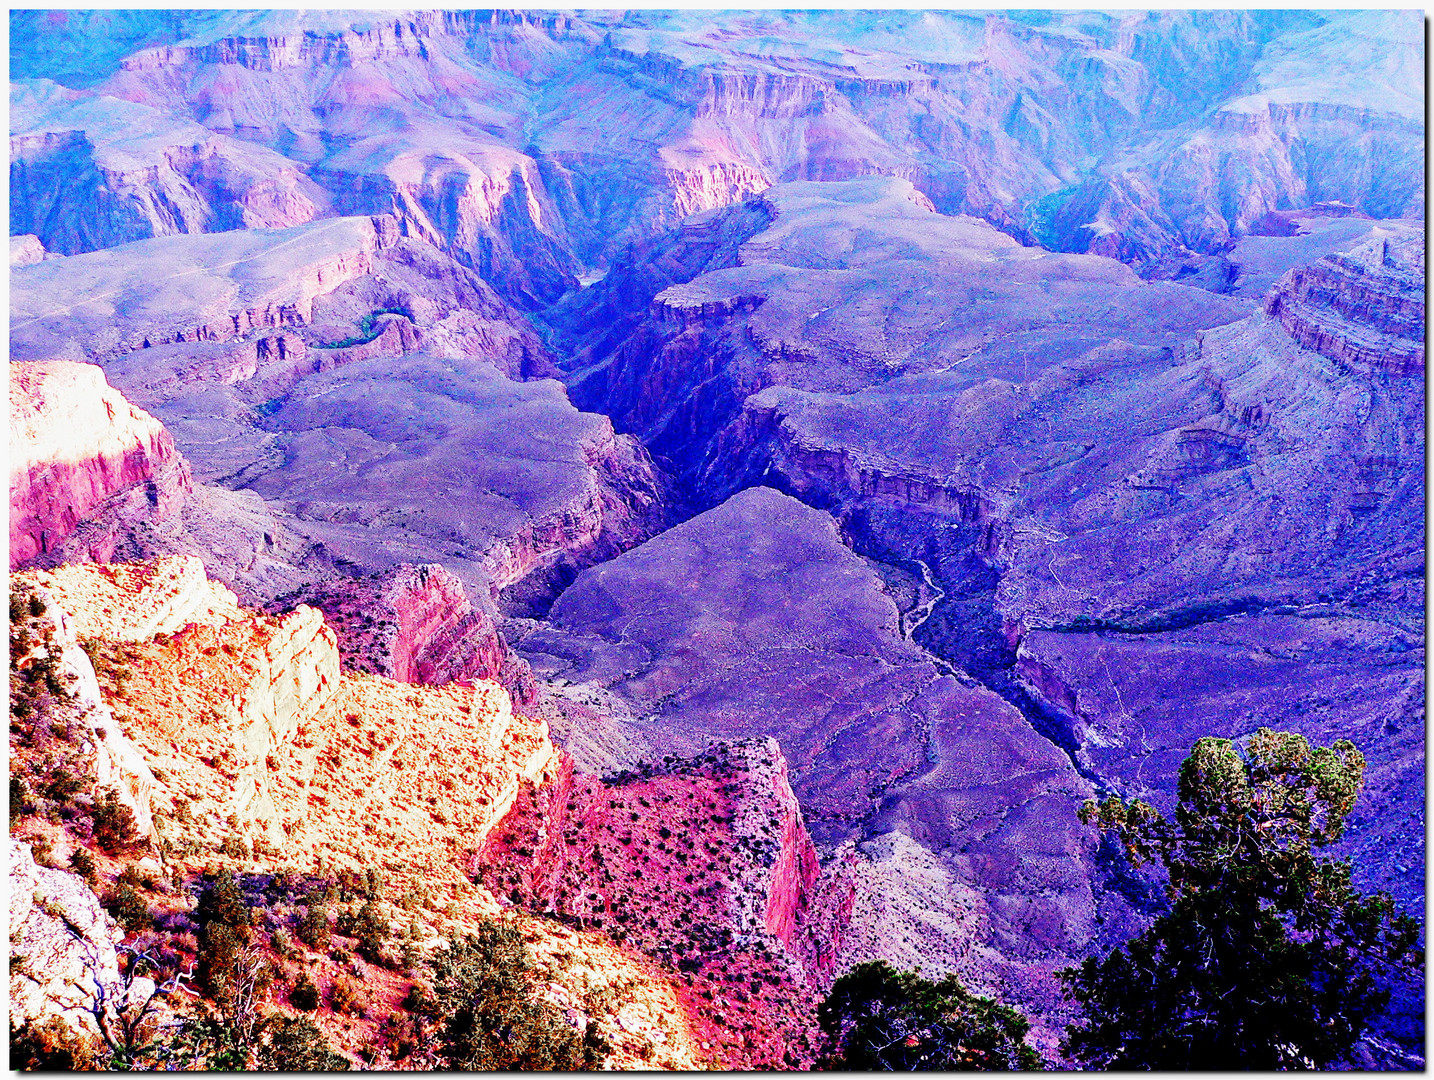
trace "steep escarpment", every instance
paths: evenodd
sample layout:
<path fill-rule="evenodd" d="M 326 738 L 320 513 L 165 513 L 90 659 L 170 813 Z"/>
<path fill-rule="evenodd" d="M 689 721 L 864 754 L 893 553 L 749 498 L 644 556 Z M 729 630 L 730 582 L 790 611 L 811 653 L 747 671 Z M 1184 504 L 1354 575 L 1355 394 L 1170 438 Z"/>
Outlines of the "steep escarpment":
<path fill-rule="evenodd" d="M 106 382 L 103 371 L 97 366 L 61 361 L 10 364 L 10 556 L 12 569 L 56 550 L 82 520 L 114 494 L 143 486 L 154 517 L 174 515 L 192 482 L 168 432 L 157 419 L 130 404 Z M 110 553 L 101 551 L 94 556 L 103 560 Z"/>
<path fill-rule="evenodd" d="M 835 833 L 825 807 L 846 794 L 837 780 L 804 787 L 822 768 L 803 741 L 825 727 L 796 717 L 798 675 L 770 708 L 813 832 L 823 844 L 851 843 L 914 881 L 908 893 L 862 860 L 812 908 L 835 929 L 853 912 L 897 918 L 910 956 L 941 951 L 975 983 L 1000 981 L 1047 1020 L 1059 1014 L 1059 996 L 1041 984 L 1060 949 L 1086 950 L 1155 895 L 1108 852 L 1083 863 L 1083 831 L 1063 817 L 1091 783 L 1169 803 L 1177 764 L 1201 733 L 1246 734 L 1273 720 L 1327 744 L 1342 723 L 1370 753 L 1368 804 L 1404 821 L 1421 759 L 1403 736 L 1422 701 L 1411 632 L 1421 626 L 1423 402 L 1408 380 L 1367 357 L 1399 357 L 1418 341 L 1403 327 L 1423 321 L 1401 265 L 1405 224 L 1359 225 L 1387 233 L 1365 248 L 1337 229 L 1289 240 L 1318 259 L 1320 242 L 1344 253 L 1284 277 L 1264 306 L 1172 285 L 1146 285 L 1111 261 L 1033 252 L 977 223 L 943 218 L 893 188 L 867 183 L 779 186 L 761 197 L 778 211 L 769 226 L 742 243 L 738 260 L 664 289 L 628 337 L 587 353 L 574 381 L 668 459 L 699 501 L 769 484 L 837 517 L 844 539 L 873 560 L 904 611 L 897 626 L 981 690 L 944 698 L 927 723 L 864 737 L 896 775 L 898 748 L 919 737 L 926 765 L 886 780 L 878 811 Z M 693 573 L 661 537 L 649 543 L 654 569 L 634 580 L 635 551 L 570 586 L 545 629 L 521 642 L 540 673 L 598 683 L 661 719 L 667 739 L 695 719 L 725 730 L 736 718 L 689 658 L 732 649 L 721 624 L 648 630 L 653 579 Z M 1040 795 L 969 789 L 962 770 L 997 746 L 1022 747 L 997 773 L 1050 770 Z M 1396 843 L 1363 865 L 1364 884 L 1412 898 L 1408 877 L 1423 859 L 1413 843 Z M 916 918 L 917 897 L 945 880 L 971 888 L 963 899 Z M 1372 817 L 1353 822 L 1348 851 L 1370 852 L 1381 834 Z M 672 655 L 703 689 L 691 696 L 650 656 Z M 997 844 L 969 862 L 952 861 L 977 835 Z M 1058 882 L 1063 892 L 1043 913 L 1022 906 Z M 771 636 L 810 648 L 810 631 L 784 627 Z M 902 834 L 917 850 L 862 847 Z M 761 678 L 745 675 L 739 698 L 748 702 Z M 684 539 L 713 563 L 710 539 Z M 664 595 L 662 610 L 682 612 L 683 598 Z M 705 514 L 670 532 L 674 546 Z M 1021 815 L 1045 804 L 1038 828 Z"/>
<path fill-rule="evenodd" d="M 627 737 L 647 746 L 647 755 L 698 756 L 712 740 L 775 739 L 786 759 L 805 825 L 833 867 L 792 911 L 793 949 L 818 983 L 865 959 L 901 956 L 963 975 L 1045 1014 L 1060 997 L 1050 976 L 1060 964 L 1131 920 L 1125 900 L 1100 894 L 1093 840 L 1074 817 L 1091 790 L 1066 757 L 1006 701 L 902 637 L 900 614 L 873 568 L 841 543 L 831 517 L 768 488 L 752 488 L 580 576 L 562 594 L 546 620 L 514 643 L 542 678 L 599 689 L 628 703 L 635 718 L 622 724 Z M 898 929 L 889 938 L 871 926 L 879 911 Z M 941 881 L 949 899 L 930 905 L 931 881 Z"/>
<path fill-rule="evenodd" d="M 272 618 L 245 611 L 189 559 L 149 564 L 66 567 L 12 578 L 12 652 L 22 681 L 49 649 L 83 661 L 90 689 L 66 660 L 54 668 L 54 690 L 12 700 L 12 829 L 34 848 L 39 868 L 20 850 L 12 861 L 23 892 L 12 905 L 12 990 L 31 1035 L 66 1023 L 79 1051 L 106 1053 L 92 1018 L 119 1032 L 118 1011 L 142 1006 L 161 982 L 195 966 L 196 897 L 213 883 L 216 866 L 231 872 L 245 906 L 258 913 L 249 946 L 272 966 L 275 980 L 258 989 L 256 1002 L 267 1014 L 293 1015 L 294 929 L 304 898 L 327 918 L 335 902 L 341 918 L 324 933 L 335 945 L 307 961 L 307 976 L 329 991 L 317 1013 L 302 1005 L 331 1042 L 355 1060 L 386 1067 L 417 1060 L 390 1018 L 405 1015 L 423 958 L 501 911 L 489 891 L 471 884 L 463 868 L 485 836 L 525 791 L 554 779 L 564 761 L 541 723 L 513 711 L 508 693 L 492 682 L 422 688 L 341 670 L 335 639 L 319 612 L 303 606 Z M 700 1037 L 674 971 L 591 930 L 573 930 L 548 920 L 511 914 L 503 920 L 518 929 L 537 957 L 540 995 L 591 1037 L 609 1065 L 693 1068 L 710 1061 L 710 1037 Z M 104 792 L 130 793 L 127 776 L 88 772 L 78 792 L 55 762 L 75 764 L 107 740 L 121 741 L 151 781 L 143 794 L 143 830 L 128 836 L 112 810 L 100 824 Z M 365 964 L 342 951 L 353 933 L 356 898 L 366 897 L 385 947 Z M 106 725 L 65 726 L 63 712 L 82 706 L 105 713 Z M 140 974 L 117 951 L 147 951 L 155 967 Z M 340 1001 L 356 973 L 365 979 L 362 1004 Z M 158 1018 L 176 1022 L 185 1000 L 158 1004 Z M 122 931 L 102 912 L 95 893 L 125 921 Z M 14 651 L 17 633 L 38 652 Z M 48 868 L 68 863 L 88 879 Z M 392 953 L 402 941 L 408 960 Z"/>
<path fill-rule="evenodd" d="M 605 780 L 561 770 L 550 782 L 526 792 L 481 848 L 473 863 L 477 879 L 497 894 L 537 912 L 555 913 L 579 927 L 598 927 L 679 970 L 701 1034 L 727 1068 L 802 1067 L 811 1063 L 815 997 L 803 960 L 813 953 L 800 926 L 819 868 L 777 744 L 769 739 L 716 745 L 695 759 L 672 757 Z"/>
<path fill-rule="evenodd" d="M 1419 375 L 1424 369 L 1424 255 L 1422 238 L 1398 237 L 1391 239 L 1377 239 L 1351 253 L 1327 256 L 1310 266 L 1292 271 L 1265 297 L 1264 308 L 1297 343 L 1357 370 L 1375 370 L 1398 376 Z"/>

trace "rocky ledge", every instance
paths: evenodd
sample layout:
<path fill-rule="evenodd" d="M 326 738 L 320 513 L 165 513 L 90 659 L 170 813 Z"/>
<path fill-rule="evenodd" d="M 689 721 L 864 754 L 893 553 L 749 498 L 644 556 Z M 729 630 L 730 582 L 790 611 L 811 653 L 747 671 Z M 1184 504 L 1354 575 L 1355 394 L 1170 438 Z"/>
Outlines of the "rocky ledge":
<path fill-rule="evenodd" d="M 1397 376 L 1421 376 L 1425 368 L 1424 239 L 1420 236 L 1375 237 L 1349 253 L 1327 255 L 1309 266 L 1292 270 L 1281 279 L 1264 300 L 1264 308 L 1298 344 L 1358 371 L 1375 371 Z"/>

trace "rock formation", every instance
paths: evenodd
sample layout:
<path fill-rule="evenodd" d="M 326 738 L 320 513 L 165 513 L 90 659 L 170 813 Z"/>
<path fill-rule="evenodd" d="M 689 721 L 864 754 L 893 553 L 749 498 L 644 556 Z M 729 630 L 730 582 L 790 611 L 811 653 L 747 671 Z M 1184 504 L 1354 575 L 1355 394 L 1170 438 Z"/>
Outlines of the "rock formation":
<path fill-rule="evenodd" d="M 695 758 L 664 757 L 661 762 L 603 780 L 561 768 L 549 783 L 524 794 L 474 857 L 477 878 L 496 893 L 540 912 L 554 912 L 580 926 L 605 928 L 614 937 L 659 958 L 684 973 L 685 995 L 699 1019 L 698 1032 L 712 1040 L 725 1067 L 739 1069 L 810 1066 L 813 1030 L 812 996 L 804 963 L 815 951 L 804 939 L 802 921 L 819 872 L 816 855 L 788 780 L 785 760 L 773 739 L 754 739 L 732 744 L 720 743 Z"/>
<path fill-rule="evenodd" d="M 491 617 L 470 605 L 461 580 L 439 565 L 401 566 L 389 572 L 358 579 L 337 578 L 318 583 L 275 601 L 271 606 L 281 611 L 302 602 L 321 610 L 336 634 L 344 668 L 384 675 L 400 682 L 437 685 L 458 681 L 488 680 L 502 682 L 520 708 L 533 705 L 537 687 L 527 666 L 508 647 Z"/>
<path fill-rule="evenodd" d="M 815 997 L 852 963 L 875 958 L 946 973 L 1028 1011 L 1053 1062 L 1068 1010 L 1053 971 L 1129 938 L 1157 908 L 1160 884 L 1074 816 L 1096 792 L 1172 804 L 1177 763 L 1202 734 L 1240 737 L 1266 724 L 1361 745 L 1367 785 L 1337 854 L 1355 859 L 1355 882 L 1422 912 L 1424 446 L 1422 33 L 1408 12 L 68 12 L 17 12 L 12 19 L 12 566 L 28 566 L 11 612 L 22 708 L 12 735 L 25 838 L 99 849 L 83 822 L 97 775 L 120 792 L 170 868 L 234 865 L 281 925 L 297 893 L 278 867 L 340 889 L 380 869 L 413 905 L 423 888 L 444 894 L 407 943 L 421 953 L 499 909 L 546 957 L 543 993 L 579 1029 L 594 1018 L 618 1065 L 806 1066 Z M 1421 1062 L 1422 987 L 1407 984 L 1352 1061 Z M 389 1067 L 413 1047 L 318 1010 L 346 1052 Z M 401 1012 L 406 976 L 373 976 L 378 1012 Z M 181 953 L 189 920 L 176 901 L 165 922 Z"/>
<path fill-rule="evenodd" d="M 97 1042 L 100 1032 L 94 1014 L 119 994 L 121 980 L 115 948 L 124 933 L 101 907 L 98 898 L 77 874 L 36 865 L 29 844 L 9 840 L 10 1012 L 12 1030 L 28 1025 L 38 1028 L 56 1020 L 74 1035 Z"/>
<path fill-rule="evenodd" d="M 155 517 L 171 516 L 190 487 L 190 478 L 167 431 L 154 417 L 130 404 L 106 382 L 102 370 L 92 365 L 60 361 L 11 364 L 10 371 L 10 556 L 12 568 L 55 550 L 83 519 L 113 494 L 142 485 Z M 95 552 L 95 558 L 106 559 L 114 550 Z"/>
<path fill-rule="evenodd" d="M 1377 370 L 1397 376 L 1418 376 L 1424 372 L 1424 251 L 1421 237 L 1378 238 L 1348 254 L 1326 256 L 1311 266 L 1290 271 L 1264 301 L 1264 309 L 1300 345 L 1360 372 Z"/>
<path fill-rule="evenodd" d="M 464 870 L 489 831 L 512 809 L 523 791 L 555 780 L 564 764 L 543 723 L 513 712 L 507 692 L 490 681 L 426 688 L 339 669 L 336 641 L 317 610 L 301 607 L 276 618 L 252 614 L 198 570 L 197 560 L 171 559 L 146 564 L 72 566 L 12 576 L 21 611 L 32 611 L 27 596 L 41 598 L 41 616 L 25 616 L 24 637 L 62 652 L 63 707 L 93 701 L 117 735 L 121 724 L 134 738 L 125 743 L 149 777 L 155 847 L 164 860 L 142 859 L 139 870 L 201 888 L 196 874 L 219 859 L 234 868 L 247 904 L 293 903 L 295 883 L 351 880 L 376 871 L 406 908 L 406 926 L 427 928 L 415 940 L 426 952 L 441 946 L 440 927 L 458 934 L 500 911 L 490 893 L 469 883 Z M 712 1062 L 712 1025 L 699 1032 L 675 973 L 594 933 L 532 918 L 516 922 L 542 963 L 542 993 L 567 1013 L 596 1024 L 611 1065 L 693 1069 Z M 86 1019 L 101 985 L 115 1002 L 120 981 L 114 947 L 142 940 L 118 930 L 77 875 L 35 866 L 25 845 L 12 845 L 12 1016 L 37 1026 L 58 1015 L 77 1031 L 95 1033 Z M 78 836 L 17 811 L 18 828 L 50 851 L 84 850 L 103 879 L 121 868 Z M 162 913 L 156 930 L 168 960 L 193 963 L 192 915 L 186 899 Z M 396 1013 L 410 985 L 373 967 L 373 991 Z M 349 1054 L 376 1042 L 384 1013 L 351 1033 L 329 1032 Z M 87 651 L 103 659 L 82 678 L 68 664 L 72 651 L 88 666 Z M 316 973 L 329 981 L 342 977 L 339 964 L 322 955 Z M 62 596 L 75 614 L 62 617 L 54 598 Z M 276 936 L 269 946 L 277 962 L 283 955 Z"/>

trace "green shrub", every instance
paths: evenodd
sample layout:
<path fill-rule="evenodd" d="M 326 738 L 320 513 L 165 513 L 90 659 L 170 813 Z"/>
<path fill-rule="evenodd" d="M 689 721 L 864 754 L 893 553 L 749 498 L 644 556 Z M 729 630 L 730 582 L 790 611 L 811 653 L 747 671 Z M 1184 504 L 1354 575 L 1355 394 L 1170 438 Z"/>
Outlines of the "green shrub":
<path fill-rule="evenodd" d="M 369 1005 L 369 1001 L 361 983 L 352 977 L 341 975 L 335 979 L 330 991 L 330 1007 L 336 1012 L 353 1015 L 362 1015 Z"/>
<path fill-rule="evenodd" d="M 296 930 L 297 938 L 315 952 L 324 953 L 329 947 L 331 939 L 330 910 L 328 905 L 319 900 L 310 900 L 306 907 Z"/>
<path fill-rule="evenodd" d="M 906 1071 L 1026 1070 L 1040 1068 L 1039 1054 L 1025 1042 L 1030 1023 L 1016 1010 L 968 992 L 954 975 L 933 983 L 914 972 L 898 972 L 882 961 L 859 964 L 837 980 L 817 1012 L 828 1047 L 826 1067 L 839 1070 Z"/>
<path fill-rule="evenodd" d="M 388 923 L 375 903 L 371 899 L 361 907 L 354 921 L 353 930 L 358 942 L 358 950 L 361 956 L 373 963 L 382 963 L 381 952 L 388 939 L 389 929 Z"/>
<path fill-rule="evenodd" d="M 530 951 L 517 930 L 486 920 L 472 936 L 449 938 L 448 947 L 434 956 L 434 992 L 442 1022 L 438 1042 L 450 1069 L 485 1071 L 517 1069 L 572 1070 L 583 1067 L 583 1040 L 551 1005 L 534 999 L 537 988 L 536 968 Z"/>
<path fill-rule="evenodd" d="M 205 995 L 223 1007 L 228 1003 L 234 992 L 238 961 L 251 936 L 252 915 L 231 872 L 225 869 L 206 885 L 194 914 L 200 925 L 196 973 L 197 984 Z"/>
<path fill-rule="evenodd" d="M 113 856 L 121 854 L 135 846 L 139 838 L 136 822 L 132 811 L 122 803 L 114 790 L 106 788 L 99 791 L 95 798 L 92 816 L 93 840 L 105 854 Z"/>
<path fill-rule="evenodd" d="M 129 884 L 119 886 L 107 901 L 105 906 L 122 926 L 131 934 L 151 929 L 155 923 L 147 903 L 141 894 Z"/>
<path fill-rule="evenodd" d="M 303 1018 L 274 1017 L 270 1020 L 264 1041 L 259 1048 L 256 1065 L 259 1070 L 290 1072 L 311 1072 L 348 1071 L 353 1067 L 348 1059 L 335 1051 L 319 1028 L 310 1020 Z"/>
<path fill-rule="evenodd" d="M 99 1058 L 100 1048 L 97 1040 L 90 1036 L 79 1035 L 57 1017 L 52 1016 L 41 1026 L 26 1025 L 20 1028 L 11 1027 L 10 1050 L 10 1068 L 27 1071 L 64 1072 L 90 1071 L 102 1067 Z"/>
<path fill-rule="evenodd" d="M 86 849 L 77 847 L 71 855 L 70 864 L 73 870 L 81 876 L 92 889 L 97 885 L 99 879 L 97 866 L 93 857 Z"/>

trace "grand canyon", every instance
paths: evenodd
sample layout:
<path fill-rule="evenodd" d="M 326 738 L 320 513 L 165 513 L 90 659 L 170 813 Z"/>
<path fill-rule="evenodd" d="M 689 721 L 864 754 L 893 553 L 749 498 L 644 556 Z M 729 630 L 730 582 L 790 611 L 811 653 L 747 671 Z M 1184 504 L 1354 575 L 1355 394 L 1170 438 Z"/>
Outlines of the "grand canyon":
<path fill-rule="evenodd" d="M 99 1068 L 139 1060 L 212 999 L 217 896 L 241 897 L 251 1017 L 310 1020 L 335 1057 L 278 1059 L 279 1034 L 256 1036 L 226 1068 L 437 1068 L 423 1004 L 453 940 L 496 924 L 520 935 L 540 1005 L 584 1043 L 586 1068 L 811 1069 L 823 1061 L 817 1007 L 841 975 L 870 960 L 944 977 L 1023 1012 L 1045 1067 L 1060 1068 L 1073 1005 L 1056 973 L 1127 942 L 1163 910 L 1165 880 L 1076 815 L 1087 799 L 1137 798 L 1172 813 L 1180 764 L 1202 736 L 1241 740 L 1266 727 L 1360 748 L 1364 787 L 1332 855 L 1422 923 L 1424 907 L 1424 32 L 1418 11 L 426 11 L 15 10 L 10 15 L 11 1026 L 15 1067 Z M 1423 975 L 1396 973 L 1346 1068 L 1423 1068 Z"/>

